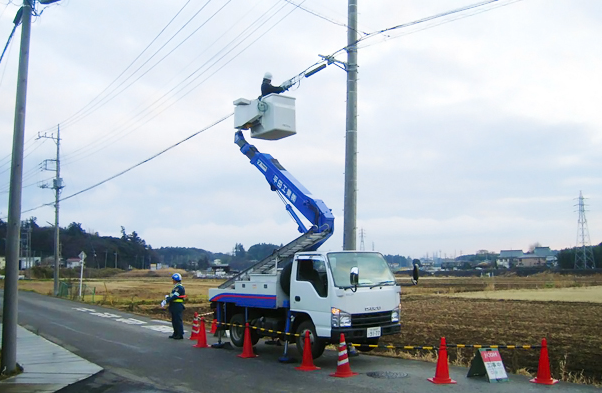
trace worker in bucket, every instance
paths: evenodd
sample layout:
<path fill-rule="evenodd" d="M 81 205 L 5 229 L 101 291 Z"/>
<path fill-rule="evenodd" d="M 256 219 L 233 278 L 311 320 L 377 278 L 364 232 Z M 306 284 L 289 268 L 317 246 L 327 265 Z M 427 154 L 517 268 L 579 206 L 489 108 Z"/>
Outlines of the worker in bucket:
<path fill-rule="evenodd" d="M 292 86 L 292 82 L 289 80 L 284 82 L 279 86 L 274 86 L 271 84 L 272 76 L 271 72 L 266 72 L 264 75 L 261 87 L 261 94 L 260 98 L 273 93 L 281 93 L 287 90 Z"/>
<path fill-rule="evenodd" d="M 162 301 L 161 306 L 164 308 L 167 304 L 171 317 L 173 330 L 173 334 L 168 337 L 170 338 L 178 340 L 183 339 L 184 334 L 182 314 L 185 308 L 184 305 L 184 299 L 186 298 L 185 289 L 181 282 L 183 277 L 178 273 L 174 273 L 171 278 L 174 286 L 170 294 L 165 296 L 165 300 Z"/>

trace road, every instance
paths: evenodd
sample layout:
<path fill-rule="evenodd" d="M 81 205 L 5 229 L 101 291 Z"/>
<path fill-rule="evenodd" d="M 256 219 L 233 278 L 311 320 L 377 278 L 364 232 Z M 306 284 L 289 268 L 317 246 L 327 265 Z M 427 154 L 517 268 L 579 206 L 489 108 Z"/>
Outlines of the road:
<path fill-rule="evenodd" d="M 325 355 L 315 361 L 318 371 L 304 372 L 295 369 L 301 362 L 295 348 L 291 347 L 291 354 L 300 360 L 295 364 L 283 364 L 276 361 L 282 353 L 282 347 L 270 346 L 261 342 L 256 346 L 259 357 L 252 359 L 242 359 L 236 356 L 241 353 L 240 349 L 193 348 L 194 342 L 189 340 L 175 341 L 167 338 L 171 330 L 170 324 L 142 316 L 45 296 L 30 292 L 19 292 L 19 324 L 39 335 L 104 368 L 104 372 L 64 389 L 60 393 L 90 392 L 95 393 L 194 392 L 343 392 L 357 391 L 380 392 L 437 392 L 442 390 L 466 393 L 477 392 L 538 392 L 547 389 L 555 389 L 560 392 L 591 392 L 599 390 L 592 387 L 560 383 L 552 387 L 529 383 L 527 377 L 510 375 L 510 382 L 491 384 L 481 378 L 466 378 L 467 369 L 452 367 L 450 371 L 451 377 L 458 381 L 457 385 L 434 385 L 425 379 L 434 376 L 435 364 L 391 358 L 362 355 L 350 359 L 352 370 L 360 375 L 350 378 L 333 378 L 328 375 L 336 371 L 337 351 L 326 351 Z M 390 378 L 376 378 L 369 376 L 370 372 L 377 372 Z M 210 344 L 216 340 L 209 337 Z"/>

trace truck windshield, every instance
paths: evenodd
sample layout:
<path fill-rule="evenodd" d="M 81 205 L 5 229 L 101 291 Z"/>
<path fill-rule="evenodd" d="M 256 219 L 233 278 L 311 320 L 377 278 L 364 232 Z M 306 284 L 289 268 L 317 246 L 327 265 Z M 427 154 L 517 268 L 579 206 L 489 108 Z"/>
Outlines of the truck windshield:
<path fill-rule="evenodd" d="M 335 285 L 338 287 L 347 287 L 351 286 L 350 277 L 350 271 L 352 267 L 358 267 L 359 271 L 359 286 L 373 286 L 377 284 L 388 285 L 392 285 L 396 284 L 395 278 L 382 255 L 378 253 L 362 252 L 335 252 L 327 254 Z"/>

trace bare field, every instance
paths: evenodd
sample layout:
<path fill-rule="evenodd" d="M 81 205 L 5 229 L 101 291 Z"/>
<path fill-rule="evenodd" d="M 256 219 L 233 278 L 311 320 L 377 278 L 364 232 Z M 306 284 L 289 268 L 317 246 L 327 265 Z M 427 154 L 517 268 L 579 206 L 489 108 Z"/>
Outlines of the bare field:
<path fill-rule="evenodd" d="M 511 300 L 538 301 L 571 302 L 585 302 L 602 303 L 602 286 L 591 286 L 593 287 L 565 288 L 547 288 L 536 290 L 532 289 L 510 290 L 497 290 L 473 292 L 466 292 L 460 293 L 443 295 L 446 296 L 463 298 L 480 299 Z"/>
<path fill-rule="evenodd" d="M 383 337 L 381 343 L 399 345 L 438 345 L 441 336 L 446 338 L 448 344 L 515 345 L 538 345 L 545 336 L 548 342 L 553 377 L 576 382 L 602 383 L 602 336 L 598 332 L 602 314 L 602 287 L 601 276 L 579 277 L 551 275 L 538 275 L 533 277 L 457 278 L 422 278 L 418 286 L 402 288 L 403 328 L 399 335 Z M 164 319 L 168 319 L 168 313 L 157 305 L 172 288 L 169 277 L 148 277 L 139 273 L 126 275 L 119 278 L 85 281 L 89 289 L 95 287 L 94 303 Z M 194 312 L 204 313 L 210 311 L 207 297 L 208 289 L 218 285 L 223 281 L 184 278 L 188 298 L 184 318 L 190 324 Z M 538 364 L 539 350 L 500 350 L 507 368 L 514 372 L 526 370 L 535 374 Z M 52 292 L 53 281 L 19 281 L 19 289 L 32 290 L 47 295 Z M 451 362 L 467 365 L 474 354 L 474 350 L 449 348 Z M 417 358 L 434 359 L 434 351 L 409 351 L 410 356 Z M 408 351 L 378 350 L 382 354 L 407 357 Z M 91 302 L 93 297 L 88 293 L 83 301 Z M 398 278 L 399 282 L 410 281 L 406 278 Z M 518 300 L 509 299 L 521 295 Z M 510 288 L 500 292 L 499 288 Z"/>

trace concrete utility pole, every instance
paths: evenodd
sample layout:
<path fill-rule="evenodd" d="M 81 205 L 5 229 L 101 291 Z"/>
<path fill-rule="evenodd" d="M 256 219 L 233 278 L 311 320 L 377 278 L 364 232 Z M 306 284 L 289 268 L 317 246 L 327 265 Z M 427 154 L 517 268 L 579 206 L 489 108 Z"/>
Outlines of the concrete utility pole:
<path fill-rule="evenodd" d="M 347 96 L 346 119 L 346 142 L 345 175 L 344 217 L 343 250 L 356 250 L 356 244 L 357 194 L 357 66 L 357 0 L 348 0 L 348 19 L 347 74 Z"/>
<path fill-rule="evenodd" d="M 57 126 L 57 137 L 51 136 L 38 136 L 38 138 L 46 138 L 54 140 L 57 147 L 56 156 L 56 160 L 45 160 L 45 169 L 49 170 L 47 163 L 50 161 L 55 161 L 56 165 L 55 170 L 56 176 L 53 182 L 53 186 L 49 187 L 43 184 L 42 188 L 52 188 L 55 192 L 55 231 L 54 258 L 55 262 L 54 267 L 54 295 L 58 297 L 59 289 L 60 255 L 60 238 L 59 215 L 59 207 L 60 193 L 63 187 L 64 188 L 62 180 L 60 176 L 60 126 Z"/>
<path fill-rule="evenodd" d="M 15 111 L 11 173 L 9 199 L 6 253 L 6 268 L 4 284 L 3 321 L 1 367 L 2 373 L 10 373 L 16 370 L 16 349 L 18 306 L 18 267 L 21 215 L 23 160 L 25 122 L 30 40 L 32 7 L 29 0 L 25 0 L 22 9 L 22 28 Z"/>

